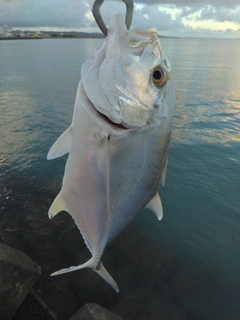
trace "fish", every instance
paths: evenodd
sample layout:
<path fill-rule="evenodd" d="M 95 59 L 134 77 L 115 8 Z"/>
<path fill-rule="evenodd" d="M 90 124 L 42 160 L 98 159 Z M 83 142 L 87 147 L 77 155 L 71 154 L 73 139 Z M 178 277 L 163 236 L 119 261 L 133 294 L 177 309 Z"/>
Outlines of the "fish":
<path fill-rule="evenodd" d="M 101 260 L 106 246 L 145 208 L 150 209 L 161 221 L 163 213 L 161 200 L 158 191 L 160 182 L 164 185 L 168 160 L 168 153 L 171 136 L 175 104 L 174 89 L 170 64 L 161 47 L 156 27 L 145 30 L 137 29 L 127 30 L 122 14 L 117 14 L 112 16 L 106 37 L 101 48 L 94 53 L 81 67 L 81 76 L 75 101 L 72 122 L 70 126 L 57 140 L 48 152 L 47 159 L 53 159 L 69 153 L 66 163 L 61 189 L 49 209 L 48 216 L 51 220 L 59 211 L 65 211 L 70 214 L 81 233 L 85 243 L 92 256 L 88 261 L 78 266 L 74 266 L 52 273 L 57 275 L 85 268 L 90 268 L 106 281 L 118 293 L 120 288 L 105 268 Z"/>

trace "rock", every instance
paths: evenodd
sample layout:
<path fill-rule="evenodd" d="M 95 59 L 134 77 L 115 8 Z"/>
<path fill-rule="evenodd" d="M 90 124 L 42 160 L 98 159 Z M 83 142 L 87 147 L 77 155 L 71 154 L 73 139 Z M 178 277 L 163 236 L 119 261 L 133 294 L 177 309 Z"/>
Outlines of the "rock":
<path fill-rule="evenodd" d="M 231 281 L 226 281 L 224 278 L 219 280 L 217 271 L 214 272 L 205 265 L 197 260 L 193 260 L 191 261 L 186 259 L 181 265 L 181 268 L 171 284 L 172 298 L 177 306 L 178 306 L 192 319 L 196 319 L 213 320 L 211 319 L 223 320 L 227 319 L 229 320 L 240 319 L 240 287 L 238 282 L 231 283 Z"/>
<path fill-rule="evenodd" d="M 15 314 L 12 320 L 56 320 L 57 318 L 52 311 L 49 310 L 45 304 L 33 290 L 31 290 Z"/>
<path fill-rule="evenodd" d="M 86 304 L 75 314 L 69 319 L 71 320 L 121 320 L 123 319 L 119 316 L 94 303 L 89 303 L 87 304 Z"/>
<path fill-rule="evenodd" d="M 4 243 L 3 232 L 1 228 L 0 229 L 0 243 Z"/>
<path fill-rule="evenodd" d="M 24 254 L 21 252 L 1 243 L 0 244 L 0 310 L 0 319 L 5 320 L 11 319 L 25 298 L 40 275 L 41 271 L 40 267 Z"/>

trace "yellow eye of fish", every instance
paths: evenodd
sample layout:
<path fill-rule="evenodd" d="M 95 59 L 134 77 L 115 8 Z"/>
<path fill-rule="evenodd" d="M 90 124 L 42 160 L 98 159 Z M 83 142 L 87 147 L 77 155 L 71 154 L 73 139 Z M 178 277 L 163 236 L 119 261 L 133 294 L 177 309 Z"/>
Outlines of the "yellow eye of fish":
<path fill-rule="evenodd" d="M 167 80 L 167 76 L 165 72 L 161 66 L 156 66 L 158 67 L 155 67 L 152 73 L 152 80 L 154 85 L 158 88 L 162 87 L 166 82 Z"/>

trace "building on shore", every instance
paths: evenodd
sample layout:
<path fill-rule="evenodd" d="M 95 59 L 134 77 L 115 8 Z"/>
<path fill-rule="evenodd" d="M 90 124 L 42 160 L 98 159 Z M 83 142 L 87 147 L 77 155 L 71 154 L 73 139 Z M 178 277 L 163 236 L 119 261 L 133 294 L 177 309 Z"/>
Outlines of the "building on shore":
<path fill-rule="evenodd" d="M 8 36 L 9 33 L 7 25 L 3 25 L 5 26 L 0 26 L 0 36 Z"/>
<path fill-rule="evenodd" d="M 7 25 L 3 25 L 5 26 L 0 26 L 0 35 L 6 35 L 8 33 L 8 29 Z"/>

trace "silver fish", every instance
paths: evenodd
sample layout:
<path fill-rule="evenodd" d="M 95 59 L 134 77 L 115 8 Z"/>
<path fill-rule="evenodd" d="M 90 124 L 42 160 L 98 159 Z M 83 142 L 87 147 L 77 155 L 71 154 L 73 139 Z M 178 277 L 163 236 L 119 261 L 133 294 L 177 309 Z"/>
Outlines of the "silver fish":
<path fill-rule="evenodd" d="M 112 17 L 106 38 L 101 48 L 89 59 L 83 65 L 81 71 L 81 77 L 75 102 L 72 124 L 59 138 L 50 149 L 47 158 L 53 159 L 69 153 L 65 169 L 61 191 L 57 196 L 49 210 L 48 217 L 52 218 L 60 211 L 65 210 L 71 215 L 80 231 L 87 247 L 92 254 L 92 258 L 84 264 L 60 270 L 51 275 L 56 275 L 84 268 L 92 268 L 118 292 L 118 286 L 102 264 L 101 258 L 106 247 L 134 217 L 146 207 L 152 210 L 160 221 L 162 217 L 162 206 L 158 191 L 160 180 L 164 185 L 172 126 L 172 122 L 175 104 L 174 99 L 174 88 L 170 72 L 170 65 L 161 48 L 156 29 L 142 30 L 133 29 L 127 30 L 122 16 L 118 14 Z"/>

